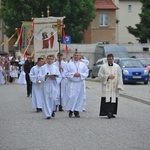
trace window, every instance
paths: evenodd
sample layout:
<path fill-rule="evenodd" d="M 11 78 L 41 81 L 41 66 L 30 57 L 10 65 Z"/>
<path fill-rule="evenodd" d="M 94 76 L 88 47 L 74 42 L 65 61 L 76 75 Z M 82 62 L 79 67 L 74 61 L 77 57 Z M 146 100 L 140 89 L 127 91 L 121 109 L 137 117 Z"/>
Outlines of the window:
<path fill-rule="evenodd" d="M 108 26 L 108 13 L 101 13 L 100 16 L 100 26 L 103 26 L 101 27 L 105 26 L 104 27 L 107 26 Z"/>
<path fill-rule="evenodd" d="M 128 11 L 131 12 L 132 10 L 132 5 L 128 5 Z"/>

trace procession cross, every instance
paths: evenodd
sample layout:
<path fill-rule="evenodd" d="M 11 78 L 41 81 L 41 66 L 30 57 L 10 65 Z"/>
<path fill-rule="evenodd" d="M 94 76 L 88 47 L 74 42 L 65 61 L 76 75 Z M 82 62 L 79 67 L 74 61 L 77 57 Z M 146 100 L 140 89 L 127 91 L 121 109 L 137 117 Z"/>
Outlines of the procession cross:
<path fill-rule="evenodd" d="M 60 45 L 62 38 L 62 28 L 65 28 L 65 26 L 61 20 L 62 19 L 57 19 L 57 25 L 53 25 L 53 28 L 57 28 L 58 41 L 59 45 L 59 55 L 60 53 Z M 59 85 L 60 91 L 60 107 L 62 105 L 61 94 L 61 81 Z M 61 67 L 60 54 L 59 57 L 59 69 L 61 73 L 60 65 Z"/>
<path fill-rule="evenodd" d="M 57 19 L 57 25 L 53 25 L 53 28 L 57 28 L 58 41 L 59 43 L 60 44 L 62 37 L 62 28 L 65 28 L 65 26 L 61 20 L 62 19 Z M 59 51 L 60 53 L 60 49 L 59 47 Z M 61 45 L 59 45 L 59 46 L 60 46 Z"/>

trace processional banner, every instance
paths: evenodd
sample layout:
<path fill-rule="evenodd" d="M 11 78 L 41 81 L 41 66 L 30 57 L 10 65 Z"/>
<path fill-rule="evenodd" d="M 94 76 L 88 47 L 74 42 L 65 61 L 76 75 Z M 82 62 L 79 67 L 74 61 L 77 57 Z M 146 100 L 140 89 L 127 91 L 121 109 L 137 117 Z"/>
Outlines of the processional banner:
<path fill-rule="evenodd" d="M 32 22 L 28 22 L 24 21 L 23 23 L 22 21 L 22 27 L 20 32 L 22 32 L 21 34 L 20 41 L 19 46 L 20 44 L 21 52 L 24 53 L 24 55 L 33 55 L 34 51 L 33 40 L 33 27 Z"/>
<path fill-rule="evenodd" d="M 42 57 L 46 58 L 48 54 L 54 54 L 56 57 L 56 55 L 59 51 L 58 35 L 57 32 L 57 20 L 59 19 L 63 22 L 64 17 L 50 17 L 46 18 L 34 18 L 33 22 L 34 32 L 34 56 L 36 60 L 38 57 Z"/>

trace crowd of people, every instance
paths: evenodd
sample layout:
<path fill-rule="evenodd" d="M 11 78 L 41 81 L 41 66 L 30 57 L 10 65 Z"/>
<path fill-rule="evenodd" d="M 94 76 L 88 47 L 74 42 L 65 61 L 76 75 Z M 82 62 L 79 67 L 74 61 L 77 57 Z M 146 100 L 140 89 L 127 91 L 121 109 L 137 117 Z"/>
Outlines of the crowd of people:
<path fill-rule="evenodd" d="M 78 52 L 74 52 L 73 59 L 68 62 L 64 61 L 63 54 L 58 52 L 56 60 L 54 55 L 48 55 L 46 59 L 46 61 L 42 58 L 38 58 L 36 65 L 33 65 L 33 62 L 32 62 L 30 57 L 28 57 L 27 61 L 24 66 L 24 70 L 26 78 L 27 86 L 27 97 L 30 97 L 32 94 L 32 107 L 36 109 L 37 113 L 42 111 L 47 119 L 51 119 L 51 117 L 55 117 L 55 113 L 57 110 L 60 111 L 64 111 L 64 107 L 68 112 L 68 116 L 71 117 L 74 115 L 76 118 L 80 118 L 80 114 L 79 113 L 83 111 L 83 107 L 85 107 L 86 101 L 85 82 L 85 78 L 87 78 L 89 70 L 88 67 L 89 64 L 82 61 L 82 56 Z"/>
<path fill-rule="evenodd" d="M 0 56 L 0 84 L 4 84 L 15 83 L 17 80 L 20 74 L 20 69 L 21 65 L 19 68 L 18 64 L 19 60 L 15 57 L 5 56 Z"/>
<path fill-rule="evenodd" d="M 19 68 L 15 63 L 11 63 L 6 56 L 3 60 L 1 56 L 0 63 L 0 84 L 9 84 L 10 80 L 10 76 L 13 80 L 11 81 L 15 83 L 15 79 L 17 79 L 19 84 L 26 84 L 27 90 L 27 97 L 31 97 L 32 101 L 32 106 L 37 112 L 41 112 L 45 115 L 46 119 L 50 119 L 55 116 L 55 111 L 64 111 L 66 108 L 69 118 L 73 116 L 80 119 L 80 112 L 85 111 L 86 99 L 86 87 L 85 80 L 88 76 L 89 72 L 88 65 L 89 67 L 89 61 L 82 56 L 77 50 L 69 61 L 65 61 L 62 53 L 57 53 L 57 58 L 53 55 L 48 55 L 45 61 L 42 57 L 38 58 L 35 64 L 32 57 L 28 57 L 23 66 L 21 66 L 19 76 L 18 80 L 18 73 Z M 119 66 L 113 62 L 114 58 L 112 54 L 108 54 L 107 59 L 108 63 L 104 64 L 100 69 L 98 74 L 100 81 L 102 84 L 102 91 L 100 111 L 100 116 L 108 116 L 108 118 L 115 118 L 114 114 L 117 114 L 118 96 L 119 90 L 123 90 L 122 74 Z"/>

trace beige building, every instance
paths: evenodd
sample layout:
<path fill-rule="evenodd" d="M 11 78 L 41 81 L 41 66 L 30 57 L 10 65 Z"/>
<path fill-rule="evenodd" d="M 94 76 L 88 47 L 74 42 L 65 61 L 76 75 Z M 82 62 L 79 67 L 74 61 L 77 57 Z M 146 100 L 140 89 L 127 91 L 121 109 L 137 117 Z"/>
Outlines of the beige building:
<path fill-rule="evenodd" d="M 138 24 L 140 22 L 140 18 L 139 15 L 141 12 L 142 2 L 141 4 L 140 0 L 113 0 L 114 3 L 119 9 L 116 10 L 116 18 L 117 22 L 116 31 L 116 43 L 121 44 L 134 43 L 138 43 L 138 42 L 134 36 L 128 32 L 127 28 L 126 27 L 130 26 L 135 27 L 135 24 Z"/>

